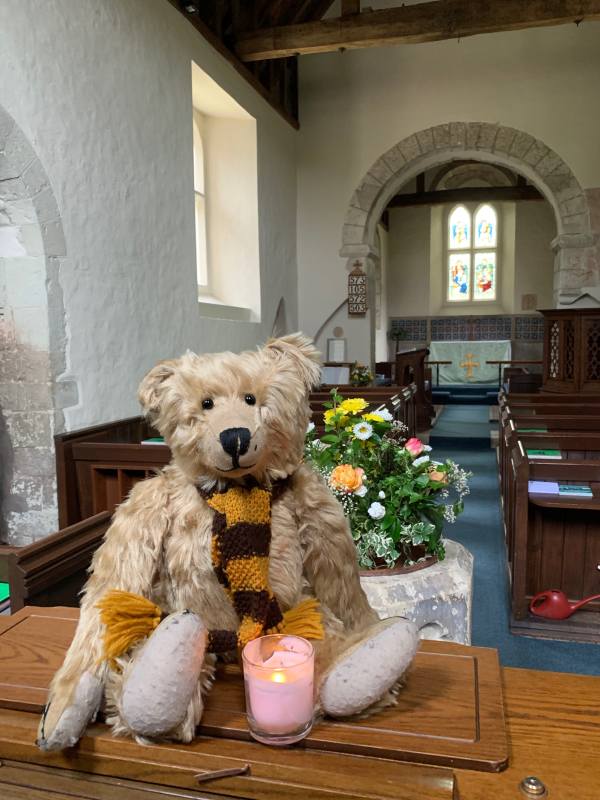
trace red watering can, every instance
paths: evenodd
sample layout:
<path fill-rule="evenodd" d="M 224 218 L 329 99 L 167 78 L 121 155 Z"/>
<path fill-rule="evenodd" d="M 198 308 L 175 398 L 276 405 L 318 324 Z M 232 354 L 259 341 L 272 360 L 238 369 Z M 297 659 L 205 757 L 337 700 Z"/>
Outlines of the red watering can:
<path fill-rule="evenodd" d="M 563 591 L 557 590 L 546 590 L 533 597 L 528 608 L 535 615 L 549 619 L 561 620 L 569 617 L 577 610 L 584 605 L 592 601 L 600 598 L 600 594 L 594 595 L 575 603 L 570 603 L 567 596 Z"/>

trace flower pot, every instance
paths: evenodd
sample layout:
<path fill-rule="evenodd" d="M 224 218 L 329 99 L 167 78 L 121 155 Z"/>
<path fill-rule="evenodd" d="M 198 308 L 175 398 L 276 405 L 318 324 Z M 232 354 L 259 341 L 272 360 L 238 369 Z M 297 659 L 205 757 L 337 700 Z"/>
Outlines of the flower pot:
<path fill-rule="evenodd" d="M 464 546 L 451 540 L 445 540 L 446 557 L 442 562 L 435 558 L 430 561 L 420 562 L 411 567 L 400 567 L 360 571 L 361 584 L 371 606 L 381 618 L 401 616 L 411 619 L 418 627 L 420 638 L 448 640 L 470 645 L 471 637 L 471 613 L 473 557 Z"/>

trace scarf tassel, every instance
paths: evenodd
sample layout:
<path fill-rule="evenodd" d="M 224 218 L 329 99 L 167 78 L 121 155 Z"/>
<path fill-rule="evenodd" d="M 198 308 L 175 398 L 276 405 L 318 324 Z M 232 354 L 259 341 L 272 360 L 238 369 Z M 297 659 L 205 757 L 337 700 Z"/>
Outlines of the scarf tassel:
<path fill-rule="evenodd" d="M 267 631 L 268 634 L 276 634 L 276 633 L 299 636 L 307 639 L 324 640 L 324 632 L 321 613 L 319 610 L 319 602 L 314 598 L 308 598 L 293 608 L 283 613 L 283 619 L 281 623 Z"/>
<path fill-rule="evenodd" d="M 100 611 L 100 618 L 105 628 L 103 639 L 103 657 L 115 668 L 116 660 L 140 641 L 148 637 L 160 623 L 162 616 L 161 608 L 145 598 L 135 594 L 118 590 L 111 590 L 95 605 Z M 308 598 L 284 613 L 282 622 L 267 631 L 268 634 L 279 634 L 294 635 L 309 639 L 320 640 L 324 639 L 324 630 L 318 601 L 314 598 Z"/>

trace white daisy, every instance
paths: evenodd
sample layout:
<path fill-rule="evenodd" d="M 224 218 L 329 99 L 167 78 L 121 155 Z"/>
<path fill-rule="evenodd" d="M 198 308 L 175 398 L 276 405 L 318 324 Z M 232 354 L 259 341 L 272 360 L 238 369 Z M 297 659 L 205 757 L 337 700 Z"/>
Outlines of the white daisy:
<path fill-rule="evenodd" d="M 414 460 L 412 466 L 417 467 L 421 465 L 430 461 L 430 457 L 427 455 L 423 456 L 420 456 Z"/>
<path fill-rule="evenodd" d="M 363 422 L 356 424 L 353 428 L 353 432 L 356 437 L 361 440 L 366 440 L 370 438 L 373 432 L 372 426 L 367 422 Z"/>
<path fill-rule="evenodd" d="M 369 516 L 373 519 L 376 520 L 382 519 L 385 515 L 385 508 L 382 504 L 378 502 L 374 502 L 369 506 L 368 511 Z"/>

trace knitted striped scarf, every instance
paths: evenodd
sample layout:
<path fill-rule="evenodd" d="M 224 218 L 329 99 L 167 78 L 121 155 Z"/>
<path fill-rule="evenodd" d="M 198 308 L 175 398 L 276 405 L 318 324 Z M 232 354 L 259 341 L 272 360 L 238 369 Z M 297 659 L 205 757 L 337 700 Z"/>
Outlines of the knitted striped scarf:
<path fill-rule="evenodd" d="M 279 625 L 283 620 L 283 615 L 268 583 L 269 555 L 271 536 L 271 492 L 258 487 L 249 488 L 234 486 L 221 493 L 214 493 L 206 501 L 215 512 L 212 534 L 212 562 L 216 576 L 227 592 L 240 619 L 239 631 L 215 630 L 209 631 L 208 652 L 222 653 L 244 647 L 246 643 Z"/>
<path fill-rule="evenodd" d="M 209 507 L 215 512 L 212 533 L 211 558 L 215 574 L 229 596 L 240 620 L 238 630 L 209 630 L 207 651 L 218 654 L 242 649 L 249 641 L 267 633 L 283 633 L 313 639 L 324 639 L 324 634 L 321 615 L 316 598 L 308 598 L 283 614 L 268 582 L 269 556 L 271 537 L 271 508 L 272 492 L 257 486 L 251 488 L 235 485 L 222 492 L 202 493 Z M 116 660 L 138 642 L 151 634 L 161 621 L 164 613 L 153 602 L 141 596 L 119 590 L 110 590 L 97 604 L 104 627 L 104 658 L 108 660 L 113 668 L 119 668 Z M 275 486 L 275 491 L 285 490 L 285 481 Z"/>

